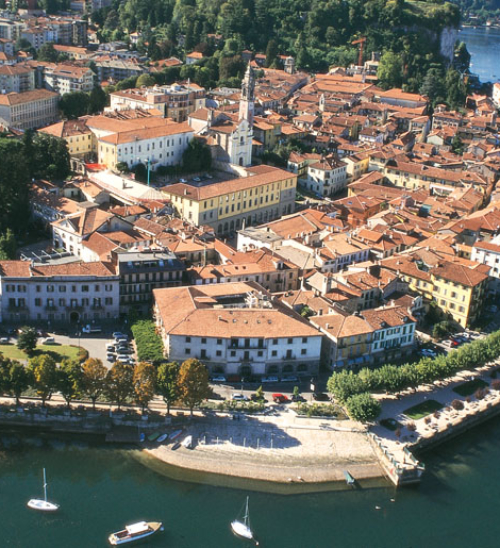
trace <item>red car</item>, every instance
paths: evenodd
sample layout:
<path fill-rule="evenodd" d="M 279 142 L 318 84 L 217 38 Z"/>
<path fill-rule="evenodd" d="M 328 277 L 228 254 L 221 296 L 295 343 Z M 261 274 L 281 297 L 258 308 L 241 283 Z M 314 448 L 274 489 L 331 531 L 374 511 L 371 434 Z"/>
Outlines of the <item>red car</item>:
<path fill-rule="evenodd" d="M 288 397 L 284 395 L 279 393 L 274 393 L 276 394 L 272 394 L 273 401 L 276 403 L 287 403 L 290 401 Z"/>

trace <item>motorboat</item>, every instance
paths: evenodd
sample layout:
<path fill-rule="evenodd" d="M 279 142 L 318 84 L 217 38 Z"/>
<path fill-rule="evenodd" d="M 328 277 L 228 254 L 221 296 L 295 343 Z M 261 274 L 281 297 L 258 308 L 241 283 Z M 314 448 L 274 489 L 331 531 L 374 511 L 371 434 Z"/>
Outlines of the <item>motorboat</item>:
<path fill-rule="evenodd" d="M 182 446 L 186 448 L 191 449 L 193 448 L 193 437 L 190 435 L 188 435 L 182 442 Z"/>
<path fill-rule="evenodd" d="M 151 522 L 142 521 L 125 526 L 123 530 L 110 534 L 108 540 L 111 545 L 122 545 L 142 540 L 160 531 L 164 530 L 163 526 L 161 522 Z"/>

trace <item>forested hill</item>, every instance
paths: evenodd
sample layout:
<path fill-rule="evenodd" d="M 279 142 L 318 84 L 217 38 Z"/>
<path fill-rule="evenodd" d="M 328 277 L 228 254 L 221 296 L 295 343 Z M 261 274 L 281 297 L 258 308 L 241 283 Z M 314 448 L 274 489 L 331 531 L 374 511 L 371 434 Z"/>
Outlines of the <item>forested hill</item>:
<path fill-rule="evenodd" d="M 350 43 L 360 36 L 367 36 L 367 51 L 391 50 L 409 55 L 433 55 L 436 44 L 429 40 L 429 32 L 422 34 L 422 28 L 437 33 L 445 26 L 458 26 L 460 18 L 458 6 L 447 3 L 434 3 L 423 1 L 387 0 L 130 0 L 120 1 L 116 0 L 112 8 L 93 14 L 94 21 L 101 25 L 103 38 L 107 40 L 122 38 L 135 30 L 142 31 L 153 49 L 160 48 L 150 53 L 157 58 L 176 53 L 179 47 L 178 37 L 183 34 L 185 51 L 210 49 L 206 39 L 208 34 L 221 34 L 223 39 L 234 38 L 241 48 L 265 52 L 269 44 L 279 52 L 296 56 L 299 67 L 320 71 L 332 64 L 346 64 L 356 58 L 356 47 Z"/>

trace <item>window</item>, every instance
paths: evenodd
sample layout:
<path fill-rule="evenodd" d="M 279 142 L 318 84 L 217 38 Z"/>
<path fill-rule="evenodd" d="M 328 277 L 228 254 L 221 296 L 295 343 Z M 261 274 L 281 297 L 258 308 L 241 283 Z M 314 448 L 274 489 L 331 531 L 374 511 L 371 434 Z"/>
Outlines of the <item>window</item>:
<path fill-rule="evenodd" d="M 303 337 L 302 339 L 302 343 L 305 343 L 303 344 L 307 343 L 308 340 L 307 337 Z"/>
<path fill-rule="evenodd" d="M 307 349 L 303 348 L 302 350 L 301 348 L 301 355 L 306 355 L 307 353 Z"/>
<path fill-rule="evenodd" d="M 278 339 L 273 339 L 272 343 L 273 345 L 277 345 L 278 343 Z"/>
<path fill-rule="evenodd" d="M 287 344 L 291 344 L 293 343 L 293 339 L 292 338 L 288 338 L 287 340 Z"/>
<path fill-rule="evenodd" d="M 235 357 L 236 356 L 236 352 L 234 350 L 230 352 L 231 357 Z"/>
<path fill-rule="evenodd" d="M 201 341 L 202 344 L 206 344 L 207 340 L 206 338 L 202 338 Z"/>
<path fill-rule="evenodd" d="M 35 298 L 34 303 L 35 301 L 35 306 L 41 306 L 41 299 L 39 298 Z"/>
<path fill-rule="evenodd" d="M 185 353 L 186 355 L 190 355 L 191 351 L 191 349 L 189 348 L 185 348 Z"/>
<path fill-rule="evenodd" d="M 105 300 L 105 305 L 112 305 L 113 303 L 113 299 L 110 297 L 106 297 Z"/>
<path fill-rule="evenodd" d="M 87 285 L 82 285 L 82 292 L 89 292 L 89 286 Z"/>
<path fill-rule="evenodd" d="M 222 352 L 221 350 L 217 350 L 216 352 L 216 356 L 218 357 L 222 356 Z"/>

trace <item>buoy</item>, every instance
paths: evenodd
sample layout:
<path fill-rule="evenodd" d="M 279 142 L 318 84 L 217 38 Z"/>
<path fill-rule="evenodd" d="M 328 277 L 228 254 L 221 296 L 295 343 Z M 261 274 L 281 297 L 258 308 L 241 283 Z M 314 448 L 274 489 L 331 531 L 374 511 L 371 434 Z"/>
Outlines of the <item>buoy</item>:
<path fill-rule="evenodd" d="M 395 502 L 395 499 L 393 498 L 390 499 L 391 502 Z"/>
<path fill-rule="evenodd" d="M 375 506 L 376 511 L 377 510 L 381 510 L 381 507 L 379 506 Z"/>

